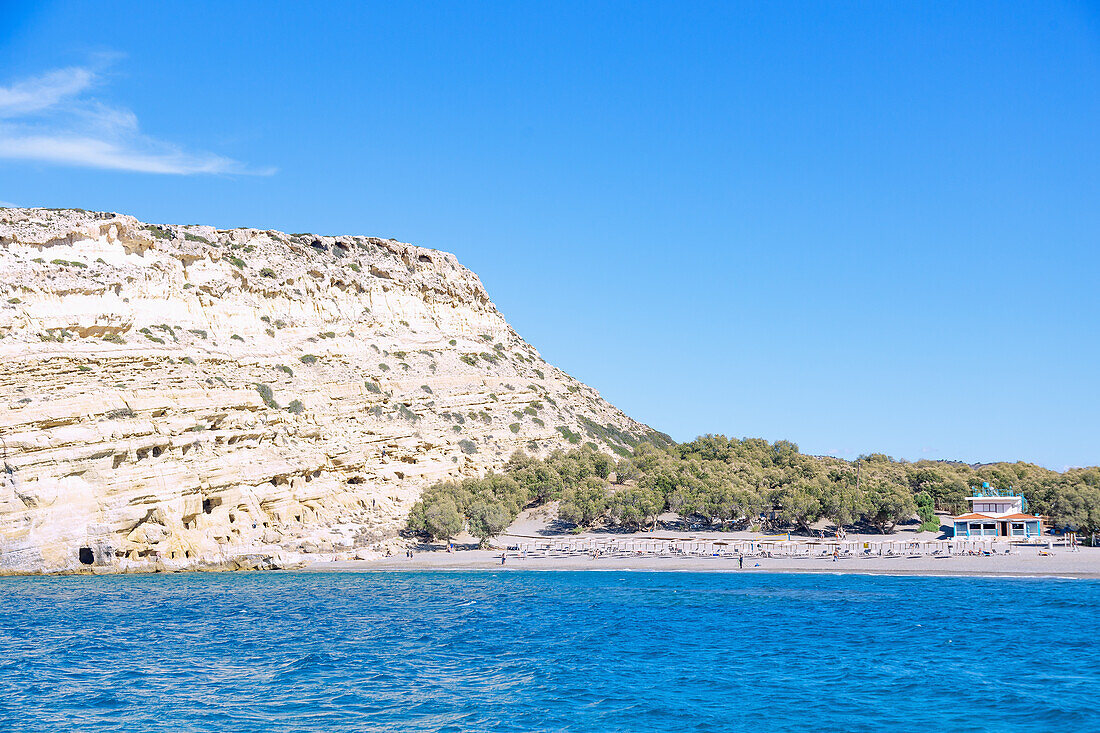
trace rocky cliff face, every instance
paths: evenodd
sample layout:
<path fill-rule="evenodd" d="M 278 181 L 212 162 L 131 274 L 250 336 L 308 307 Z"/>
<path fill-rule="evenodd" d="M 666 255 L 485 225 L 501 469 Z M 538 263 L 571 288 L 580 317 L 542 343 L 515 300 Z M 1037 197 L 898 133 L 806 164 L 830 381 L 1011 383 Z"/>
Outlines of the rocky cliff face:
<path fill-rule="evenodd" d="M 316 552 L 366 557 L 393 549 L 408 509 L 423 487 L 435 480 L 480 475 L 520 448 L 536 454 L 585 442 L 620 453 L 654 433 L 601 399 L 597 392 L 543 361 L 495 309 L 478 278 L 449 254 L 373 237 L 296 235 L 250 229 L 146 225 L 129 216 L 73 210 L 0 209 L 0 436 L 4 460 L 0 483 L 0 570 L 29 571 L 97 567 L 132 568 L 255 561 L 278 565 Z"/>

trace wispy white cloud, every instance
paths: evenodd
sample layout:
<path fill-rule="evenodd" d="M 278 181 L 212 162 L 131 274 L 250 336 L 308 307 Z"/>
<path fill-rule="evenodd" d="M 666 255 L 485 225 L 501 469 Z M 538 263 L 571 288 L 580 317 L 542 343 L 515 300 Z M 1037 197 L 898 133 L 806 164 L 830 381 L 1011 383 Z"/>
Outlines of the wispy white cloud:
<path fill-rule="evenodd" d="M 67 68 L 53 71 L 15 83 L 8 87 L 0 87 L 0 118 L 16 117 L 37 112 L 54 106 L 66 98 L 79 94 L 90 86 L 94 77 L 90 70 L 83 68 Z"/>
<path fill-rule="evenodd" d="M 128 109 L 110 106 L 92 97 L 91 93 L 100 80 L 100 74 L 93 68 L 71 67 L 57 70 L 0 87 L 0 158 L 38 161 L 56 164 L 160 174 L 244 174 L 267 175 L 274 173 L 273 168 L 254 168 L 233 159 L 202 151 L 190 151 L 142 133 L 136 115 Z"/>
<path fill-rule="evenodd" d="M 116 142 L 88 137 L 53 135 L 31 135 L 7 137 L 0 130 L 0 157 L 31 160 L 96 168 L 163 174 L 232 173 L 254 173 L 235 160 L 209 154 L 190 154 L 160 143 L 155 150 L 138 150 Z"/>

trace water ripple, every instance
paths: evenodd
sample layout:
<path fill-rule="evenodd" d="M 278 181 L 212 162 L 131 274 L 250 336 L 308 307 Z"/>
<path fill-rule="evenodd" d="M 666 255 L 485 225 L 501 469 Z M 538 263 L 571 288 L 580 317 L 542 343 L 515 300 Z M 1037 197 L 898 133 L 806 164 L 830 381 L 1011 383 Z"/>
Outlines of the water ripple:
<path fill-rule="evenodd" d="M 1100 730 L 1092 692 L 1100 682 L 1092 616 L 1100 601 L 1100 581 L 646 573 L 455 573 L 293 573 L 0 579 L 0 731 L 43 731 L 580 731 L 661 728 L 678 731 L 773 729 L 886 730 L 1033 730 L 1071 724 L 1077 730 Z"/>

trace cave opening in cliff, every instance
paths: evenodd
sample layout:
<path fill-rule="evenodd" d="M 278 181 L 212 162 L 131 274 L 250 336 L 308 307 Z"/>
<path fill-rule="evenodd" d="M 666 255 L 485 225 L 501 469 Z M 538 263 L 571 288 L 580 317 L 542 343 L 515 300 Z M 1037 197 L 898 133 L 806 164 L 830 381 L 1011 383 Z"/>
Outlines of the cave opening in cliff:
<path fill-rule="evenodd" d="M 94 553 L 92 548 L 88 547 L 80 547 L 78 555 L 80 564 L 89 565 L 94 564 Z"/>

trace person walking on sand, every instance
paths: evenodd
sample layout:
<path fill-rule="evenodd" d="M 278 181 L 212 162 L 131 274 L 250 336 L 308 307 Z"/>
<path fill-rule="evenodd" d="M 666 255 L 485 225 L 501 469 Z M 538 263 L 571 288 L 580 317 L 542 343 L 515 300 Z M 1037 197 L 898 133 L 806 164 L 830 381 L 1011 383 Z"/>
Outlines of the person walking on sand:
<path fill-rule="evenodd" d="M 743 553 L 739 555 L 739 559 L 738 557 L 739 563 L 739 569 L 743 569 L 743 562 L 744 558 Z"/>
<path fill-rule="evenodd" d="M 839 557 L 839 549 L 834 549 L 833 558 L 834 562 L 838 561 Z"/>
<path fill-rule="evenodd" d="M 502 566 L 505 565 L 506 557 L 507 556 L 503 553 L 502 552 L 501 559 L 500 557 Z"/>

